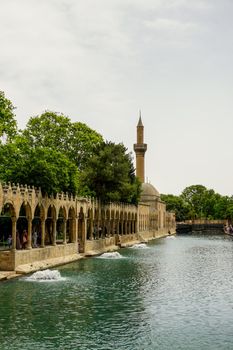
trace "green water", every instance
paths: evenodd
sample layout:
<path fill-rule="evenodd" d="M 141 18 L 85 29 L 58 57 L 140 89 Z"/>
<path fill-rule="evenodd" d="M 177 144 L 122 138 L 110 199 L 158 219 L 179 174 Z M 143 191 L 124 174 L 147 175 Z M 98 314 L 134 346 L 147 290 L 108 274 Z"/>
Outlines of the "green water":
<path fill-rule="evenodd" d="M 6 282 L 0 284 L 0 349 L 21 349 L 26 350 L 61 349 L 100 350 L 115 349 L 119 350 L 128 349 L 132 350 L 153 349 L 212 349 L 233 349 L 233 241 L 231 237 L 217 236 L 213 237 L 201 236 L 179 236 L 161 239 L 149 244 L 147 249 L 121 249 L 120 254 L 125 258 L 119 259 L 103 259 L 95 258 L 87 259 L 59 268 L 61 275 L 65 280 L 54 282 L 29 282 L 23 278 Z"/>

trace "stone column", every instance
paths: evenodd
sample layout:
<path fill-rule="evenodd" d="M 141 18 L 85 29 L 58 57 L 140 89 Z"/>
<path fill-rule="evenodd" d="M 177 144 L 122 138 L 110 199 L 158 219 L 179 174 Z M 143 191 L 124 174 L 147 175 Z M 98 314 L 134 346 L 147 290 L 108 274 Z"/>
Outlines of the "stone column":
<path fill-rule="evenodd" d="M 66 240 L 67 224 L 67 221 L 68 220 L 64 219 L 63 224 L 63 244 L 66 244 L 67 243 Z"/>
<path fill-rule="evenodd" d="M 99 231 L 100 223 L 99 219 L 97 219 L 96 228 L 96 239 L 97 239 L 101 238 L 99 236 Z"/>
<path fill-rule="evenodd" d="M 103 218 L 102 223 L 101 229 L 102 228 L 101 234 L 101 238 L 104 238 L 105 232 L 105 221 Z"/>
<path fill-rule="evenodd" d="M 108 218 L 106 228 L 107 226 L 107 235 L 105 236 L 110 237 L 111 235 L 111 220 L 112 219 Z"/>
<path fill-rule="evenodd" d="M 43 217 L 41 220 L 41 247 L 44 248 L 45 246 L 45 220 Z"/>
<path fill-rule="evenodd" d="M 82 222 L 82 238 L 83 242 L 82 243 L 82 247 L 83 253 L 85 252 L 87 236 L 87 220 L 85 217 L 84 220 Z"/>
<path fill-rule="evenodd" d="M 93 241 L 93 221 L 90 217 L 90 223 L 89 221 L 90 227 L 90 240 Z"/>
<path fill-rule="evenodd" d="M 74 221 L 73 224 L 73 242 L 76 243 L 77 243 L 78 239 L 78 220 L 76 217 L 72 220 Z"/>
<path fill-rule="evenodd" d="M 56 246 L 56 228 L 57 222 L 55 218 L 53 221 L 52 229 L 53 227 L 52 238 L 53 240 L 52 245 L 55 246 Z"/>
<path fill-rule="evenodd" d="M 15 250 L 16 250 L 16 230 L 17 222 L 16 217 L 11 217 L 12 223 L 12 249 Z"/>
<path fill-rule="evenodd" d="M 113 220 L 112 218 L 111 231 L 111 236 L 114 236 L 116 233 L 116 222 L 115 217 Z"/>
<path fill-rule="evenodd" d="M 28 218 L 28 236 L 27 249 L 32 249 L 32 219 L 30 218 Z"/>
<path fill-rule="evenodd" d="M 76 219 L 74 218 L 72 218 L 71 223 L 71 234 L 70 241 L 73 243 L 77 242 L 76 241 L 76 226 L 77 228 Z"/>

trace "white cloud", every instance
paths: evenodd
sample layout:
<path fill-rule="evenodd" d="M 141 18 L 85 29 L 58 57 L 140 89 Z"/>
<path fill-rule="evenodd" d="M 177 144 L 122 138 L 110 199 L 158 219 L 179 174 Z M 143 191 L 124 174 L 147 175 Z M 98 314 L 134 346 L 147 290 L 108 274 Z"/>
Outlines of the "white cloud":
<path fill-rule="evenodd" d="M 220 175 L 214 177 L 207 168 L 213 169 L 213 157 L 209 155 L 210 163 L 202 176 L 200 169 L 208 157 L 209 149 L 214 150 L 219 163 L 220 172 L 225 166 L 221 161 L 221 154 L 225 154 L 225 148 L 229 149 L 233 148 L 231 131 L 233 127 L 231 115 L 233 107 L 232 98 L 233 88 L 232 55 L 231 40 L 233 28 L 229 1 L 202 0 L 23 0 L 0 0 L 0 38 L 1 44 L 0 67 L 0 87 L 14 103 L 18 107 L 16 111 L 19 124 L 23 128 L 29 116 L 38 114 L 47 109 L 63 112 L 76 120 L 81 120 L 102 133 L 105 138 L 118 142 L 122 141 L 131 149 L 135 139 L 135 128 L 139 108 L 141 108 L 148 145 L 147 160 L 148 176 L 161 192 L 177 192 L 187 182 L 203 177 L 203 181 L 209 178 L 214 179 L 216 188 L 228 194 L 232 186 L 230 181 L 220 182 Z M 196 167 L 191 169 L 190 156 L 195 160 Z M 207 137 L 212 127 L 214 137 Z M 206 138 L 210 142 L 206 149 Z M 233 173 L 233 165 L 228 173 Z M 194 156 L 197 149 L 199 156 Z"/>
<path fill-rule="evenodd" d="M 183 22 L 176 20 L 165 18 L 158 18 L 154 20 L 149 20 L 145 21 L 145 26 L 149 28 L 149 29 L 164 30 L 169 31 L 184 32 L 196 30 L 198 28 L 196 24 L 188 22 Z"/>

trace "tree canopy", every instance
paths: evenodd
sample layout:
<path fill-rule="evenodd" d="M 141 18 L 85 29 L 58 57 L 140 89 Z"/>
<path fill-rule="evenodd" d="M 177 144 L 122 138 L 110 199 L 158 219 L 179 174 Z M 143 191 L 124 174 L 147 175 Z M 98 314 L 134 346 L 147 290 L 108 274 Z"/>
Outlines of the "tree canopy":
<path fill-rule="evenodd" d="M 53 149 L 63 153 L 73 162 L 77 165 L 79 169 L 84 168 L 88 158 L 92 156 L 96 147 L 103 142 L 102 136 L 94 130 L 89 127 L 85 124 L 80 122 L 76 122 L 72 123 L 70 119 L 65 115 L 49 111 L 45 111 L 42 115 L 30 118 L 25 129 L 21 134 L 26 137 L 32 147 L 45 147 Z"/>
<path fill-rule="evenodd" d="M 90 194 L 101 199 L 104 202 L 114 201 L 132 203 L 136 204 L 138 202 L 140 195 L 140 183 L 134 174 L 134 170 L 131 155 L 127 150 L 123 144 L 117 144 L 110 142 L 105 142 L 98 146 L 94 155 L 90 157 L 86 167 L 82 173 L 80 179 L 81 177 L 80 185 L 83 190 L 83 194 Z"/>
<path fill-rule="evenodd" d="M 15 118 L 14 111 L 15 107 L 13 105 L 11 101 L 6 98 L 4 92 L 0 91 L 0 142 L 4 142 L 11 141 L 14 136 L 16 135 L 17 129 L 17 124 Z"/>
<path fill-rule="evenodd" d="M 162 200 L 164 200 L 167 206 L 168 210 L 171 210 L 175 212 L 177 221 L 180 221 L 192 219 L 228 219 L 233 220 L 233 197 L 223 196 L 217 193 L 212 189 L 208 189 L 202 185 L 193 185 L 185 188 L 180 196 L 166 195 L 161 195 Z"/>
<path fill-rule="evenodd" d="M 18 131 L 13 110 L 13 105 L 1 92 L 0 97 L 0 137 L 5 136 L 5 142 L 0 142 L 0 181 L 11 182 L 30 185 L 41 188 L 43 193 L 54 194 L 61 191 L 81 195 L 88 195 L 96 197 L 105 202 L 118 201 L 137 204 L 140 194 L 140 183 L 135 174 L 131 155 L 123 145 L 110 142 L 105 142 L 100 134 L 82 122 L 72 122 L 70 118 L 60 113 L 47 111 L 38 116 L 30 118 L 24 130 Z"/>

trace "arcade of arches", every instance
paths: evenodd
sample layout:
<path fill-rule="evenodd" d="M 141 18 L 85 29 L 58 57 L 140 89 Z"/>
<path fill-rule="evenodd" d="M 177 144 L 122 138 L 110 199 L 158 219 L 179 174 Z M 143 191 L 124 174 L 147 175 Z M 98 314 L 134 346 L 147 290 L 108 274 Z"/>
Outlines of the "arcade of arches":
<path fill-rule="evenodd" d="M 161 221 L 161 213 L 151 212 L 148 204 L 142 204 L 138 206 L 119 204 L 102 205 L 97 200 L 75 197 L 62 193 L 54 197 L 42 196 L 41 191 L 30 187 L 11 184 L 5 185 L 0 184 L 0 270 L 15 270 L 17 266 L 40 260 L 86 252 L 105 247 L 126 243 L 131 240 L 136 240 L 140 237 L 152 238 L 159 232 L 165 234 L 175 229 L 175 216 L 171 213 L 163 212 Z"/>

